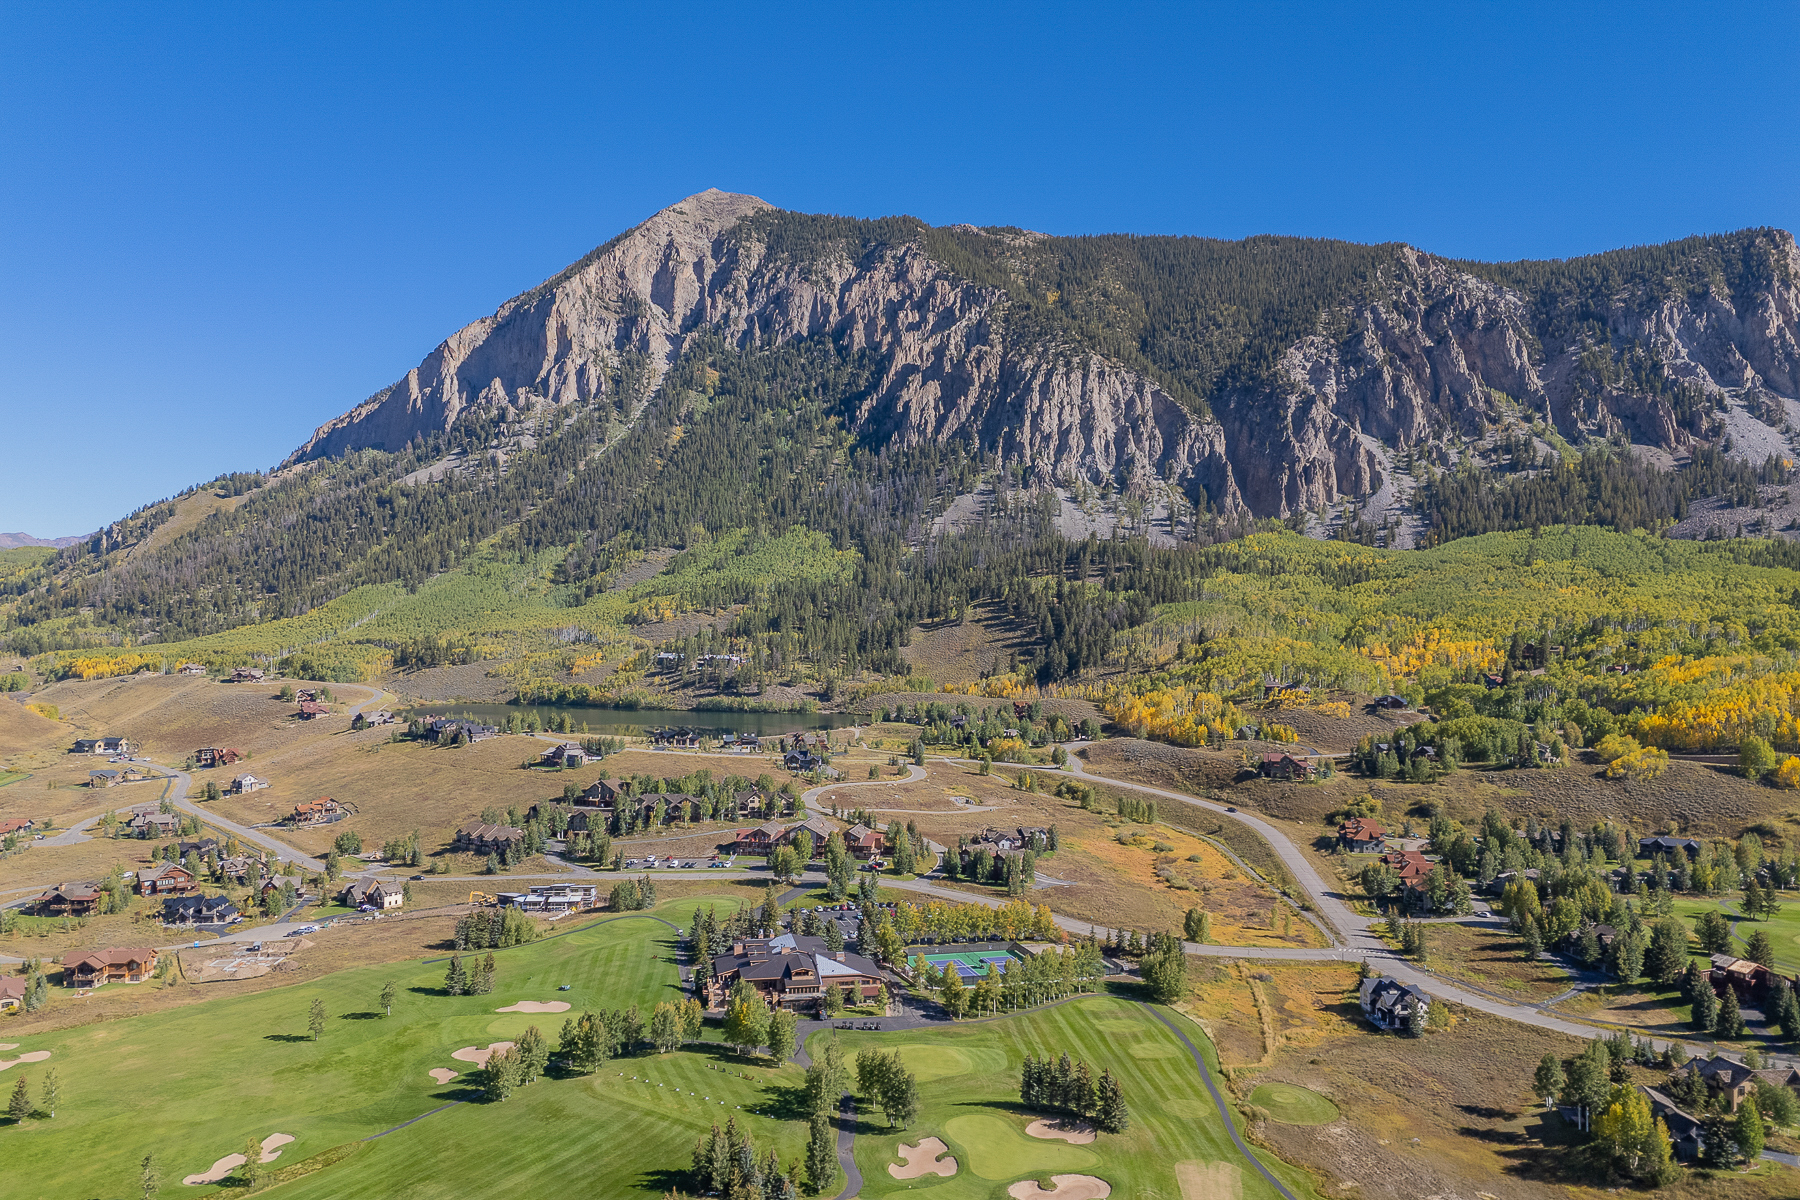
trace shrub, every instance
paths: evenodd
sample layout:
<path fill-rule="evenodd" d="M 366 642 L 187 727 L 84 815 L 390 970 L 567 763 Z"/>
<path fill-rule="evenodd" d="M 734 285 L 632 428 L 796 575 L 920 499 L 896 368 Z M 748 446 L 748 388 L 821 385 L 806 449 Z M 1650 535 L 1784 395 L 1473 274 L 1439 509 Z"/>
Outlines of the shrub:
<path fill-rule="evenodd" d="M 1593 748 L 1602 761 L 1610 764 L 1640 750 L 1639 744 L 1633 736 L 1614 733 L 1602 738 Z"/>
<path fill-rule="evenodd" d="M 1651 780 L 1660 776 L 1667 768 L 1669 757 L 1666 751 L 1653 747 L 1641 747 L 1634 751 L 1611 761 L 1604 772 L 1607 778 L 1628 778 L 1636 780 Z"/>

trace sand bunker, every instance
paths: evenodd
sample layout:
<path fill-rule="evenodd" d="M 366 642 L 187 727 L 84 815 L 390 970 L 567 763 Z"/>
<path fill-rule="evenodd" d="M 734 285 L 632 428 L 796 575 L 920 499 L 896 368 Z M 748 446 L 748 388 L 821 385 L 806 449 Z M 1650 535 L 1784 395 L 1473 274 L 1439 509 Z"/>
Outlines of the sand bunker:
<path fill-rule="evenodd" d="M 18 1043 L 0 1043 L 0 1052 L 2 1052 L 17 1049 L 19 1045 Z"/>
<path fill-rule="evenodd" d="M 542 1013 L 558 1013 L 568 1011 L 571 1007 L 570 1002 L 556 1001 L 547 1002 L 527 1001 L 521 1001 L 510 1006 L 496 1009 L 495 1012 Z"/>
<path fill-rule="evenodd" d="M 897 1155 L 904 1160 L 904 1164 L 888 1164 L 888 1172 L 897 1179 L 907 1180 L 929 1175 L 948 1177 L 956 1175 L 958 1168 L 957 1160 L 952 1156 L 946 1156 L 947 1145 L 940 1139 L 933 1136 L 922 1139 L 917 1145 L 898 1144 Z"/>
<path fill-rule="evenodd" d="M 1204 1162 L 1192 1160 L 1177 1163 L 1175 1169 L 1183 1200 L 1243 1200 L 1242 1175 L 1237 1165 L 1226 1162 Z"/>
<path fill-rule="evenodd" d="M 484 1068 L 491 1055 L 497 1052 L 514 1048 L 515 1043 L 510 1041 L 503 1041 L 490 1044 L 485 1050 L 472 1046 L 459 1049 L 450 1055 L 453 1059 L 474 1064 L 477 1068 Z"/>
<path fill-rule="evenodd" d="M 446 1084 L 458 1076 L 458 1072 L 445 1068 L 434 1068 L 429 1073 L 430 1077 L 439 1085 Z"/>
<path fill-rule="evenodd" d="M 1008 1195 L 1017 1200 L 1100 1200 L 1111 1195 L 1110 1185 L 1104 1180 L 1093 1176 L 1077 1174 L 1052 1175 L 1053 1189 L 1045 1190 L 1032 1180 L 1021 1181 L 1013 1184 L 1007 1189 Z"/>
<path fill-rule="evenodd" d="M 33 1063 L 48 1060 L 51 1056 L 51 1051 L 31 1051 L 23 1054 L 16 1058 L 8 1060 L 0 1060 L 0 1071 L 4 1071 L 12 1066 L 24 1063 Z"/>
<path fill-rule="evenodd" d="M 187 1176 L 182 1180 L 185 1185 L 201 1185 L 215 1183 L 229 1176 L 247 1160 L 243 1154 L 235 1153 L 217 1160 L 207 1172 Z M 295 1140 L 294 1136 L 278 1133 L 263 1138 L 259 1158 L 262 1163 L 274 1162 L 280 1155 L 281 1147 Z"/>
<path fill-rule="evenodd" d="M 1048 1140 L 1061 1140 L 1073 1144 L 1089 1144 L 1096 1140 L 1095 1127 L 1086 1121 L 1070 1118 L 1059 1118 L 1052 1120 L 1037 1120 L 1028 1125 L 1025 1131 L 1028 1136 Z"/>

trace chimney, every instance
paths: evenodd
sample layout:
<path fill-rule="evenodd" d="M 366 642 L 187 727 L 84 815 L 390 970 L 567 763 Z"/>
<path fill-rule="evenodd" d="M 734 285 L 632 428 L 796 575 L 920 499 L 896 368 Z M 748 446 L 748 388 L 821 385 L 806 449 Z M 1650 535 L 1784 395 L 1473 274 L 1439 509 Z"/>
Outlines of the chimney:
<path fill-rule="evenodd" d="M 836 961 L 841 964 L 845 962 L 845 954 L 842 950 L 835 952 L 834 956 Z"/>

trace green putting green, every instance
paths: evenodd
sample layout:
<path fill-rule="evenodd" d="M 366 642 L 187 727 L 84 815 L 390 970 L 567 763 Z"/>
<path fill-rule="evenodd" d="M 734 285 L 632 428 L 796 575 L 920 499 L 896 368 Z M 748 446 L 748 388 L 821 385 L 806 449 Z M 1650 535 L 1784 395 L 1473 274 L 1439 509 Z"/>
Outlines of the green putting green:
<path fill-rule="evenodd" d="M 985 1180 L 1006 1180 L 1029 1174 L 1038 1176 L 1079 1171 L 1099 1163 L 1098 1156 L 1085 1148 L 1027 1137 L 1014 1121 L 987 1113 L 957 1116 L 945 1124 L 945 1132 L 966 1156 L 970 1170 Z"/>
<path fill-rule="evenodd" d="M 1251 1094 L 1251 1103 L 1268 1111 L 1272 1118 L 1283 1123 L 1299 1125 L 1322 1125 L 1338 1119 L 1340 1114 L 1336 1105 L 1327 1098 L 1307 1088 L 1287 1083 L 1266 1083 L 1257 1087 Z"/>
<path fill-rule="evenodd" d="M 972 1070 L 972 1064 L 967 1054 L 961 1049 L 939 1045 L 912 1043 L 897 1048 L 905 1066 L 921 1083 L 968 1073 Z"/>

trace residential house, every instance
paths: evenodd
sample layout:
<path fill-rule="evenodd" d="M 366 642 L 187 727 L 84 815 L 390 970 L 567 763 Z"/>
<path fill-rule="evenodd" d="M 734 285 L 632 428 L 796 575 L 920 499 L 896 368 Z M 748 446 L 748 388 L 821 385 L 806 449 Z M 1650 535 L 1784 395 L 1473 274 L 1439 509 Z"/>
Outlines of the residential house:
<path fill-rule="evenodd" d="M 25 995 L 29 982 L 28 978 L 21 976 L 0 977 L 0 1011 L 11 1011 L 21 1009 L 24 1003 Z"/>
<path fill-rule="evenodd" d="M 524 830 L 514 827 L 473 821 L 457 830 L 453 842 L 454 849 L 487 854 L 498 854 L 522 843 L 526 835 Z"/>
<path fill-rule="evenodd" d="M 332 823 L 341 819 L 347 815 L 340 804 L 330 797 L 325 797 L 312 802 L 304 803 L 296 806 L 288 819 L 289 823 L 298 827 Z"/>
<path fill-rule="evenodd" d="M 1027 850 L 1040 853 L 1048 848 L 1048 830 L 1036 827 L 1020 827 L 1010 830 L 1000 830 L 989 827 L 971 836 L 961 845 L 959 862 L 967 866 L 983 850 L 996 857 L 1012 857 L 1021 855 Z"/>
<path fill-rule="evenodd" d="M 1362 981 L 1359 996 L 1361 1010 L 1372 1022 L 1384 1030 L 1409 1030 L 1415 1012 L 1423 1012 L 1429 1008 L 1431 1000 L 1428 994 L 1418 988 L 1388 976 L 1372 976 Z"/>
<path fill-rule="evenodd" d="M 799 750 L 788 750 L 783 757 L 783 766 L 791 772 L 803 773 L 818 769 L 825 765 L 822 757 L 809 751 Z"/>
<path fill-rule="evenodd" d="M 766 855 L 782 842 L 788 828 L 782 821 L 771 821 L 759 827 L 734 831 L 730 849 L 735 853 L 757 855 Z"/>
<path fill-rule="evenodd" d="M 210 837 L 203 837 L 193 840 L 181 840 L 176 843 L 175 852 L 176 859 L 184 861 L 189 853 L 203 856 L 220 848 L 220 844 L 216 838 Z"/>
<path fill-rule="evenodd" d="M 174 835 L 180 824 L 180 820 L 176 815 L 157 812 L 138 813 L 129 820 L 128 827 L 140 837 L 165 837 Z"/>
<path fill-rule="evenodd" d="M 430 740 L 437 743 L 450 743 L 460 735 L 465 742 L 472 743 L 499 736 L 499 727 L 470 720 L 455 718 L 427 719 L 426 732 Z"/>
<path fill-rule="evenodd" d="M 296 695 L 297 700 L 303 702 L 317 702 L 319 698 L 317 689 L 302 688 L 297 690 Z"/>
<path fill-rule="evenodd" d="M 133 767 L 126 766 L 118 769 L 108 768 L 91 770 L 89 774 L 89 788 L 101 788 L 114 786 L 122 783 L 139 782 L 146 778 L 145 773 Z"/>
<path fill-rule="evenodd" d="M 1286 753 L 1265 753 L 1261 756 L 1260 773 L 1264 778 L 1310 781 L 1316 773 L 1317 768 L 1309 759 Z"/>
<path fill-rule="evenodd" d="M 526 912 L 555 914 L 597 907 L 599 902 L 598 887 L 592 884 L 554 884 L 532 886 L 525 892 L 504 892 L 497 894 L 501 906 L 517 907 Z"/>
<path fill-rule="evenodd" d="M 660 747 L 691 748 L 699 746 L 703 737 L 703 732 L 696 728 L 683 726 L 656 729 L 649 732 L 649 737 L 653 745 Z"/>
<path fill-rule="evenodd" d="M 197 768 L 207 768 L 234 765 L 243 757 L 242 752 L 234 748 L 223 748 L 207 747 L 196 750 L 191 754 Z"/>
<path fill-rule="evenodd" d="M 1404 709 L 1409 707 L 1409 703 L 1403 696 L 1391 694 L 1375 697 L 1372 703 L 1375 707 L 1385 709 Z"/>
<path fill-rule="evenodd" d="M 866 860 L 880 858 L 885 850 L 885 835 L 881 832 L 858 823 L 843 832 L 846 847 L 855 859 Z"/>
<path fill-rule="evenodd" d="M 234 670 L 227 679 L 228 682 L 240 683 L 261 682 L 264 678 L 264 673 L 262 669 L 241 667 Z"/>
<path fill-rule="evenodd" d="M 111 982 L 140 982 L 154 975 L 159 959 L 159 953 L 155 948 L 116 948 L 86 952 L 71 952 L 62 961 L 65 984 L 83 988 L 96 987 Z"/>
<path fill-rule="evenodd" d="M 1672 1098 L 1659 1090 L 1640 1085 L 1639 1090 L 1647 1100 L 1653 1118 L 1660 1118 L 1666 1125 L 1675 1158 L 1680 1161 L 1694 1161 L 1702 1155 L 1705 1143 L 1703 1122 L 1681 1109 Z"/>
<path fill-rule="evenodd" d="M 136 878 L 136 889 L 139 895 L 148 896 L 191 891 L 198 884 L 195 875 L 180 863 L 163 862 L 138 871 Z"/>
<path fill-rule="evenodd" d="M 201 664 L 192 662 L 182 664 L 177 670 L 177 674 L 193 676 L 206 675 L 207 668 Z"/>
<path fill-rule="evenodd" d="M 722 1007 L 732 987 L 742 978 L 774 1007 L 822 1009 L 824 989 L 835 985 L 846 990 L 851 1004 L 874 999 L 883 982 L 879 967 L 867 958 L 849 951 L 830 951 L 823 938 L 786 934 L 773 938 L 748 940 L 734 944 L 728 953 L 714 957 L 712 978 L 706 985 L 708 1007 Z"/>
<path fill-rule="evenodd" d="M 70 753 L 92 755 L 113 756 L 120 755 L 129 756 L 136 747 L 125 737 L 103 737 L 88 739 L 78 739 L 74 743 Z"/>
<path fill-rule="evenodd" d="M 581 746 L 574 743 L 564 743 L 544 751 L 540 761 L 543 765 L 551 767 L 580 767 L 587 761 L 587 757 Z"/>
<path fill-rule="evenodd" d="M 302 700 L 298 706 L 298 717 L 303 720 L 313 720 L 330 714 L 330 709 L 314 701 Z"/>
<path fill-rule="evenodd" d="M 1366 853 L 1380 851 L 1385 843 L 1386 831 L 1380 823 L 1365 817 L 1356 817 L 1341 823 L 1337 831 L 1337 842 L 1339 846 L 1352 852 Z"/>
<path fill-rule="evenodd" d="M 351 882 L 342 892 L 342 903 L 351 908 L 361 908 L 364 904 L 383 911 L 401 908 L 404 902 L 403 885 L 398 882 L 364 878 Z"/>
<path fill-rule="evenodd" d="M 211 896 L 192 895 L 172 897 L 162 901 L 161 923 L 170 926 L 223 926 L 241 921 L 241 915 L 235 906 L 223 895 Z"/>
<path fill-rule="evenodd" d="M 31 832 L 35 827 L 35 819 L 18 817 L 0 820 L 0 837 Z"/>
<path fill-rule="evenodd" d="M 1393 869 L 1402 883 L 1409 883 L 1415 880 L 1420 880 L 1429 874 L 1434 865 L 1422 851 L 1389 851 L 1378 860 Z"/>
<path fill-rule="evenodd" d="M 1701 848 L 1701 842 L 1695 839 L 1665 836 L 1639 838 L 1638 846 L 1640 855 L 1648 857 L 1660 852 L 1669 855 L 1679 848 L 1691 857 L 1696 856 Z"/>
<path fill-rule="evenodd" d="M 1758 1078 L 1758 1072 L 1745 1065 L 1716 1054 L 1708 1059 L 1694 1058 L 1676 1072 L 1698 1076 L 1713 1096 L 1723 1098 L 1730 1110 L 1734 1112 L 1750 1094 Z"/>
<path fill-rule="evenodd" d="M 269 787 L 268 781 L 259 778 L 249 773 L 245 773 L 234 778 L 229 786 L 228 791 L 233 794 L 244 794 Z"/>
<path fill-rule="evenodd" d="M 253 856 L 245 854 L 221 859 L 219 863 L 219 871 L 225 878 L 240 884 L 247 882 L 252 861 L 258 865 L 259 872 L 266 876 L 268 872 L 268 863 L 266 855 Z"/>
<path fill-rule="evenodd" d="M 1523 870 L 1513 869 L 1501 872 L 1487 885 L 1487 890 L 1495 895 L 1502 895 L 1507 884 L 1520 880 L 1535 882 L 1542 878 L 1542 872 L 1536 868 L 1527 868 Z"/>
<path fill-rule="evenodd" d="M 612 812 L 619 800 L 627 794 L 628 784 L 625 780 L 601 778 L 587 787 L 573 803 L 578 807 L 593 807 Z"/>
<path fill-rule="evenodd" d="M 1712 954 L 1708 978 L 1715 991 L 1722 991 L 1723 987 L 1730 986 L 1741 1000 L 1760 994 L 1777 978 L 1768 968 L 1757 962 L 1738 958 L 1728 954 Z"/>
<path fill-rule="evenodd" d="M 96 913 L 101 905 L 102 891 L 98 883 L 91 881 L 72 881 L 58 884 L 41 895 L 31 905 L 39 915 L 58 916 L 84 916 Z"/>
<path fill-rule="evenodd" d="M 366 713 L 358 714 L 358 718 L 362 723 L 364 727 L 390 725 L 395 723 L 395 718 L 393 712 L 386 710 L 379 710 L 372 713 Z"/>

